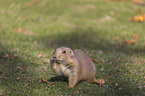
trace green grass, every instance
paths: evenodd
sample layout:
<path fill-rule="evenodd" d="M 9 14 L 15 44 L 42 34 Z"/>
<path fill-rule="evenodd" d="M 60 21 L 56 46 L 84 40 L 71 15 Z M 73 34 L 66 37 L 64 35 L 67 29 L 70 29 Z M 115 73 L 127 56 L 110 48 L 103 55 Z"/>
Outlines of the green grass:
<path fill-rule="evenodd" d="M 5 78 L 0 78 L 0 93 L 7 96 L 21 96 L 34 96 L 39 95 L 43 96 L 58 95 L 71 95 L 76 96 L 81 95 L 86 96 L 90 95 L 97 96 L 124 96 L 141 96 L 145 95 L 145 38 L 145 34 L 144 30 L 145 22 L 131 22 L 127 19 L 140 14 L 138 12 L 139 8 L 145 12 L 145 7 L 132 3 L 131 0 L 122 2 L 107 2 L 103 0 L 40 0 L 36 4 L 29 0 L 0 0 L 0 24 L 3 24 L 0 28 L 0 76 L 5 75 Z M 65 46 L 69 47 L 73 49 L 81 49 L 86 51 L 90 57 L 97 59 L 101 63 L 99 64 L 95 63 L 97 73 L 96 74 L 96 78 L 102 78 L 106 81 L 105 86 L 107 87 L 100 87 L 95 84 L 91 84 L 83 82 L 79 83 L 73 88 L 67 88 L 68 82 L 58 80 L 55 76 L 50 67 L 50 64 L 45 64 L 46 59 L 50 59 L 51 55 L 57 47 L 61 46 Z M 123 40 L 131 40 L 134 34 L 138 35 L 139 37 L 134 45 L 125 44 Z M 19 57 L 15 59 L 5 58 L 2 57 L 7 54 L 11 56 L 16 53 Z M 40 78 L 44 78 L 50 82 L 50 84 L 40 83 Z M 20 28 L 25 29 L 21 32 L 14 32 L 14 30 Z M 27 68 L 27 70 L 23 70 L 16 68 L 20 66 L 23 68 Z M 114 40 L 114 37 L 119 37 L 119 40 Z M 45 57 L 40 58 L 39 55 L 43 55 Z M 20 77 L 20 80 L 16 80 L 17 77 Z M 143 88 L 138 88 L 139 85 Z M 31 59 L 34 63 L 31 63 Z M 103 68 L 105 70 L 100 70 Z"/>

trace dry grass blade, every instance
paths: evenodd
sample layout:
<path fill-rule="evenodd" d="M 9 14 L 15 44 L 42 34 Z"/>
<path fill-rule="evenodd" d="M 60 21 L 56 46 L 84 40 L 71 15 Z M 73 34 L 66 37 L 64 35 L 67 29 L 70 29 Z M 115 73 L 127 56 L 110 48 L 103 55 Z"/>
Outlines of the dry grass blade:
<path fill-rule="evenodd" d="M 31 60 L 32 65 L 33 64 L 37 64 L 42 65 L 44 63 L 41 63 L 35 62 Z"/>
<path fill-rule="evenodd" d="M 23 68 L 19 66 L 16 68 L 18 68 L 22 70 L 26 70 L 26 68 Z"/>

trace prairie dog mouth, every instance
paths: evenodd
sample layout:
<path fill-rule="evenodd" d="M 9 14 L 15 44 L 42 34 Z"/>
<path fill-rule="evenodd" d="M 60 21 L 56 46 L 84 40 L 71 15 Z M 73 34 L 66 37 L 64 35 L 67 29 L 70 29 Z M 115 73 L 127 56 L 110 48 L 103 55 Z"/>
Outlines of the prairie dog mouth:
<path fill-rule="evenodd" d="M 62 59 L 52 58 L 51 61 L 53 63 L 58 62 L 56 63 L 61 63 L 63 60 Z"/>

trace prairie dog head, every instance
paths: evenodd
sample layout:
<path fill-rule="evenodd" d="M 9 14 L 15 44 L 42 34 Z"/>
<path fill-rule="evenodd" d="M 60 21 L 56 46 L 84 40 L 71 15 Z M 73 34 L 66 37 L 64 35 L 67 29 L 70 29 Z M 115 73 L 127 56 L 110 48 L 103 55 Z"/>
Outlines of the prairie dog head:
<path fill-rule="evenodd" d="M 74 53 L 70 48 L 66 47 L 59 47 L 61 48 L 57 48 L 55 52 L 54 52 L 52 56 L 54 62 L 55 61 L 58 63 L 71 63 L 72 62 L 71 59 L 72 61 L 74 57 Z"/>

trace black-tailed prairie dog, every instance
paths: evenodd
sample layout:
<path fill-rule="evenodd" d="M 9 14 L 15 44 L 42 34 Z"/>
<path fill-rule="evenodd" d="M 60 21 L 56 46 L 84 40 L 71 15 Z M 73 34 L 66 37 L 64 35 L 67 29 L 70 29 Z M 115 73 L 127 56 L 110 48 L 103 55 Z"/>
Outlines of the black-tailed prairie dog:
<path fill-rule="evenodd" d="M 54 73 L 58 76 L 63 76 L 68 77 L 69 85 L 69 87 L 74 87 L 80 80 L 84 80 L 90 83 L 99 83 L 99 84 L 101 83 L 97 80 L 95 78 L 96 71 L 94 63 L 92 61 L 88 55 L 83 51 L 78 49 L 74 50 L 71 49 L 67 47 L 59 47 L 61 48 L 57 48 L 55 52 L 54 52 L 50 61 L 51 61 L 51 67 Z"/>

